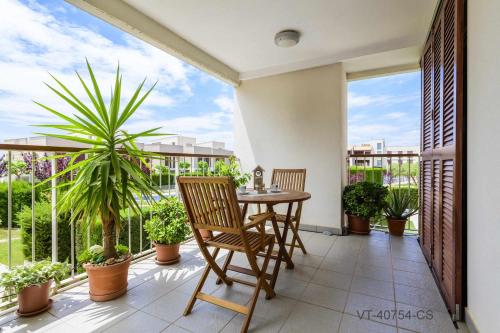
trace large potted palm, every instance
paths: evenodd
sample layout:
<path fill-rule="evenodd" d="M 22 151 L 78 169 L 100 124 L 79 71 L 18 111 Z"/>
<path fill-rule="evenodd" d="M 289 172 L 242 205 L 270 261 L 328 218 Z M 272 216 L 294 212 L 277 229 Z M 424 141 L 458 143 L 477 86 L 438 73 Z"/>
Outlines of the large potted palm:
<path fill-rule="evenodd" d="M 63 212 L 72 212 L 72 221 L 84 224 L 84 227 L 90 227 L 99 220 L 102 225 L 103 244 L 91 247 L 84 257 L 87 262 L 83 264 L 89 277 L 90 298 L 97 301 L 104 301 L 113 299 L 125 293 L 127 289 L 127 277 L 131 256 L 125 247 L 117 245 L 116 236 L 120 226 L 120 209 L 129 207 L 139 214 L 140 210 L 138 197 L 150 203 L 154 201 L 153 195 L 162 195 L 153 186 L 149 176 L 141 170 L 141 164 L 148 165 L 146 159 L 155 157 L 153 154 L 141 151 L 134 142 L 136 138 L 158 135 L 157 128 L 134 134 L 129 133 L 122 128 L 153 89 L 154 85 L 141 96 L 144 80 L 137 88 L 127 104 L 121 103 L 122 79 L 118 66 L 108 105 L 105 103 L 98 84 L 91 67 L 87 60 L 87 67 L 91 82 L 90 87 L 77 72 L 78 78 L 89 101 L 88 105 L 83 102 L 61 82 L 57 78 L 53 77 L 58 86 L 57 88 L 47 84 L 49 88 L 71 106 L 72 115 L 67 110 L 57 111 L 38 102 L 34 102 L 64 122 L 60 124 L 40 125 L 49 128 L 67 133 L 39 133 L 48 136 L 88 145 L 88 148 L 81 151 L 50 157 L 55 159 L 64 156 L 71 156 L 68 168 L 52 176 L 42 183 L 58 178 L 70 172 L 74 173 L 72 180 L 61 185 L 65 188 L 58 202 L 58 208 Z M 85 159 L 78 158 L 84 154 Z"/>

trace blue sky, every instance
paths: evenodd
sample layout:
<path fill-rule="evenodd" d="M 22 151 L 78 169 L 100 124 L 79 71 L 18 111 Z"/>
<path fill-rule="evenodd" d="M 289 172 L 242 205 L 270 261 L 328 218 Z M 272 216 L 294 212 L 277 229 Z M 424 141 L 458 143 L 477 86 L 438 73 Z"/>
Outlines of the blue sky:
<path fill-rule="evenodd" d="M 350 145 L 364 143 L 376 139 L 386 139 L 386 145 L 393 146 L 419 146 L 420 112 L 420 71 L 383 77 L 349 82 L 348 90 L 348 141 Z"/>
<path fill-rule="evenodd" d="M 49 71 L 85 98 L 73 71 L 85 73 L 84 64 L 85 56 L 89 59 L 104 90 L 111 85 L 114 71 L 119 60 L 124 78 L 123 94 L 128 97 L 143 78 L 147 76 L 149 85 L 159 80 L 158 86 L 135 116 L 127 124 L 128 130 L 137 131 L 162 126 L 164 132 L 198 137 L 199 141 L 216 140 L 226 142 L 229 148 L 233 148 L 233 113 L 234 103 L 232 87 L 130 35 L 60 0 L 19 1 L 11 0 L 0 0 L 0 110 L 0 140 L 30 136 L 38 130 L 30 125 L 57 121 L 31 101 L 36 100 L 68 114 L 72 110 L 44 86 L 43 81 L 50 81 Z M 419 97 L 420 81 L 418 72 L 387 77 L 349 83 L 348 144 L 358 144 L 374 139 L 385 138 L 388 145 L 418 145 L 420 115 Z"/>
<path fill-rule="evenodd" d="M 75 91 L 83 93 L 76 79 L 75 70 L 85 74 L 84 63 L 86 56 L 91 63 L 104 91 L 109 91 L 116 66 L 119 60 L 123 75 L 125 97 L 130 95 L 145 76 L 149 85 L 159 81 L 156 89 L 136 115 L 126 124 L 130 132 L 162 126 L 164 133 L 172 133 L 198 137 L 199 141 L 216 140 L 225 141 L 231 148 L 233 143 L 232 125 L 234 100 L 232 87 L 130 35 L 60 0 L 27 1 L 1 0 L 0 5 L 0 85 L 0 122 L 2 126 L 0 140 L 29 136 L 38 130 L 30 125 L 55 121 L 45 111 L 33 104 L 32 100 L 40 101 L 62 112 L 72 112 L 69 108 L 43 85 L 43 81 L 51 81 L 48 72 L 52 73 Z"/>

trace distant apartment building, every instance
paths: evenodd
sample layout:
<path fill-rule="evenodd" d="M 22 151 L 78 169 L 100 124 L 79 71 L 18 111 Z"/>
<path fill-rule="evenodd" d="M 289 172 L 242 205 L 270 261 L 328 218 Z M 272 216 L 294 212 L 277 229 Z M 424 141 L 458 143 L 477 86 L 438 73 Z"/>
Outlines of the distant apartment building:
<path fill-rule="evenodd" d="M 214 155 L 232 155 L 233 151 L 225 148 L 225 143 L 218 141 L 210 141 L 198 143 L 196 137 L 191 137 L 177 135 L 173 136 L 168 136 L 155 140 L 155 142 L 145 143 L 143 149 L 147 151 L 164 153 L 187 154 L 192 154 L 207 155 L 202 157 L 179 157 L 181 158 L 167 157 L 165 160 L 165 165 L 173 170 L 177 167 L 176 162 L 188 162 L 193 169 L 197 169 L 198 162 L 203 161 L 208 162 L 209 168 L 213 168 L 217 159 L 217 158 L 209 156 Z M 160 162 L 155 162 L 154 165 Z"/>
<path fill-rule="evenodd" d="M 162 164 L 172 169 L 178 167 L 178 162 L 187 162 L 195 171 L 199 161 L 206 161 L 212 169 L 217 158 L 209 156 L 214 155 L 232 155 L 233 151 L 225 148 L 225 143 L 218 141 L 210 141 L 197 143 L 197 138 L 177 135 L 156 139 L 152 142 L 146 143 L 136 143 L 139 148 L 149 152 L 166 153 L 170 153 L 181 156 L 176 158 L 167 156 L 163 161 L 153 161 L 153 165 Z M 86 148 L 88 145 L 62 139 L 45 136 L 35 136 L 37 137 L 20 138 L 3 140 L 7 144 L 15 144 L 32 145 L 54 147 L 67 147 Z M 13 160 L 22 160 L 22 153 L 14 151 L 12 156 Z M 192 154 L 207 155 L 202 157 L 184 157 L 185 154 Z"/>
<path fill-rule="evenodd" d="M 405 163 L 409 161 L 412 163 L 418 163 L 418 156 L 406 157 L 394 157 L 396 158 L 381 157 L 373 156 L 379 154 L 418 154 L 420 150 L 420 146 L 386 146 L 384 139 L 380 139 L 376 140 L 373 140 L 367 143 L 351 146 L 348 151 L 349 160 L 350 166 L 367 167 L 386 167 L 388 163 L 398 163 L 400 162 Z M 368 155 L 365 157 L 359 155 L 361 155 Z M 354 155 L 357 157 L 350 157 Z"/>

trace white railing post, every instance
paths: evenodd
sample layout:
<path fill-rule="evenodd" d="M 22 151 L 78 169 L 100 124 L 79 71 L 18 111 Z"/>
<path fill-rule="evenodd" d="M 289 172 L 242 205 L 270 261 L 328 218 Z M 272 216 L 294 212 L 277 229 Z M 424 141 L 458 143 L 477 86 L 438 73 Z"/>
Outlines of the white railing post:
<path fill-rule="evenodd" d="M 36 262 L 36 230 L 35 209 L 36 198 L 35 195 L 36 195 L 35 188 L 35 162 L 36 156 L 35 152 L 32 152 L 31 165 L 31 172 L 32 192 L 31 209 L 32 217 L 31 215 L 32 221 L 32 262 Z"/>
<path fill-rule="evenodd" d="M 51 199 L 52 215 L 51 219 L 52 235 L 51 239 L 52 245 L 51 250 L 52 248 L 52 261 L 54 262 L 58 261 L 58 248 L 57 225 L 57 189 L 56 191 L 57 181 L 55 177 L 51 181 Z M 52 158 L 51 163 L 51 174 L 54 175 L 57 173 L 57 160 Z"/>
<path fill-rule="evenodd" d="M 7 216 L 8 232 L 8 268 L 11 269 L 12 267 L 12 153 L 9 149 L 8 154 L 8 183 L 7 204 L 7 208 L 8 212 Z"/>
<path fill-rule="evenodd" d="M 70 252 L 71 260 L 70 258 L 71 268 L 71 276 L 74 277 L 75 271 L 75 232 L 73 216 L 73 209 L 71 209 L 70 216 L 71 220 L 70 227 L 70 234 L 71 232 L 70 239 Z M 70 182 L 74 181 L 73 180 L 73 171 L 70 171 Z"/>

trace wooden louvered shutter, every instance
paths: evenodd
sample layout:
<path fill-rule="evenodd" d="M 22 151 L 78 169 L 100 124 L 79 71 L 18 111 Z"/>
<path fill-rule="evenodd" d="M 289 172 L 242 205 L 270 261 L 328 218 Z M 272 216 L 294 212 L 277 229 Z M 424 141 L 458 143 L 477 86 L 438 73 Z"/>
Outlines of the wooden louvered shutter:
<path fill-rule="evenodd" d="M 431 267 L 450 312 L 458 319 L 460 310 L 463 306 L 462 295 L 462 213 L 463 117 L 463 57 L 464 51 L 463 0 L 442 0 L 421 58 L 422 83 L 421 170 L 420 194 L 421 198 L 420 242 L 423 252 Z"/>

